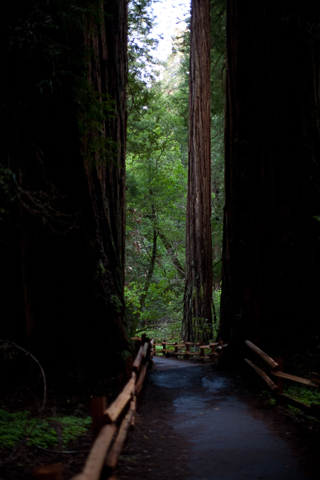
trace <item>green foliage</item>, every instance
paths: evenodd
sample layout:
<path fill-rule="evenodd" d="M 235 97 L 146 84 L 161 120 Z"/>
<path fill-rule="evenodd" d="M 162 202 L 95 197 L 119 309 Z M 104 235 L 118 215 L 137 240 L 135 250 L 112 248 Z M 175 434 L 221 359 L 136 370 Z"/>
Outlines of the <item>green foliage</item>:
<path fill-rule="evenodd" d="M 128 109 L 129 113 L 127 153 L 127 230 L 126 253 L 126 295 L 129 320 L 134 315 L 140 315 L 140 328 L 149 324 L 157 324 L 153 336 L 179 339 L 184 283 L 185 214 L 187 188 L 189 89 L 189 58 L 190 36 L 189 28 L 173 40 L 173 52 L 165 63 L 165 68 L 157 82 L 157 63 L 152 58 L 152 50 L 157 42 L 150 37 L 153 19 L 146 10 L 151 0 L 132 0 L 129 5 L 129 68 Z M 225 18 L 225 1 L 219 0 L 211 4 L 211 37 L 212 159 L 212 218 L 214 279 L 216 286 L 220 284 L 221 270 L 224 193 L 224 144 L 223 140 L 224 120 Z M 155 265 L 143 308 L 139 305 L 146 283 L 152 255 L 154 232 L 157 233 L 157 252 Z M 218 321 L 213 327 L 205 325 L 201 328 L 210 328 L 215 338 L 219 323 L 220 289 L 213 292 L 213 299 Z M 182 266 L 180 274 L 173 260 L 174 255 Z"/>
<path fill-rule="evenodd" d="M 310 406 L 312 402 L 320 406 L 320 393 L 319 389 L 305 387 L 302 385 L 295 384 L 290 386 L 286 386 L 284 389 L 284 393 L 289 396 L 294 398 Z"/>
<path fill-rule="evenodd" d="M 276 404 L 276 400 L 272 395 L 270 391 L 262 391 L 262 393 L 266 398 L 267 399 L 266 402 L 268 405 L 274 405 Z"/>
<path fill-rule="evenodd" d="M 160 323 L 158 327 L 148 329 L 144 332 L 148 335 L 147 336 L 154 339 L 158 343 L 162 341 L 168 341 L 173 342 L 175 341 L 180 342 L 181 321 L 171 321 L 167 319 Z M 162 349 L 161 347 L 159 348 L 156 349 Z"/>
<path fill-rule="evenodd" d="M 181 319 L 182 291 L 183 287 L 184 235 L 187 171 L 182 157 L 181 146 L 175 133 L 179 130 L 179 115 L 172 109 L 169 99 L 165 97 L 159 84 L 149 86 L 148 103 L 142 111 L 142 115 L 129 117 L 127 160 L 127 221 L 126 264 L 126 296 L 129 315 L 139 315 L 141 323 L 154 322 L 166 318 L 174 320 Z M 148 278 L 154 246 L 154 235 L 156 235 L 156 257 L 151 282 Z M 144 305 L 140 304 L 143 292 L 147 294 Z M 181 272 L 176 269 L 175 258 L 180 262 Z"/>
<path fill-rule="evenodd" d="M 15 446 L 22 438 L 28 437 L 27 445 L 32 446 L 40 446 L 45 448 L 49 448 L 59 444 L 58 440 L 58 436 L 56 428 L 58 425 L 62 433 L 62 437 L 64 445 L 69 443 L 85 433 L 86 433 L 91 423 L 91 417 L 81 418 L 72 416 L 41 419 L 32 417 L 28 411 L 24 411 L 11 413 L 1 407 L 0 412 L 0 448 L 4 447 L 11 448 Z"/>
<path fill-rule="evenodd" d="M 159 63 L 153 57 L 152 53 L 159 42 L 151 37 L 151 33 L 154 19 L 150 14 L 148 9 L 154 0 L 130 0 L 128 7 L 128 110 L 129 118 L 134 117 L 137 121 L 143 114 L 143 108 L 149 103 L 149 90 L 148 85 L 154 81 L 158 74 L 155 68 Z"/>

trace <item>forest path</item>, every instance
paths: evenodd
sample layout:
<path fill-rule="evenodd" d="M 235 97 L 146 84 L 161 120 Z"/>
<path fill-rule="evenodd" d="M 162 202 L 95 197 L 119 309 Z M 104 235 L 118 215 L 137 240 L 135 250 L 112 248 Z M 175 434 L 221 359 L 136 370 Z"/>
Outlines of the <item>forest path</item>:
<path fill-rule="evenodd" d="M 302 460 L 286 439 L 294 434 L 289 425 L 283 424 L 279 427 L 266 411 L 258 409 L 239 398 L 240 390 L 233 383 L 232 379 L 213 371 L 211 365 L 200 365 L 196 363 L 164 358 L 154 358 L 155 369 L 149 373 L 139 404 L 135 430 L 131 434 L 121 457 L 117 471 L 118 478 L 122 480 L 134 478 L 146 479 L 227 480 L 258 479 L 271 480 L 300 480 L 311 478 L 301 472 Z"/>

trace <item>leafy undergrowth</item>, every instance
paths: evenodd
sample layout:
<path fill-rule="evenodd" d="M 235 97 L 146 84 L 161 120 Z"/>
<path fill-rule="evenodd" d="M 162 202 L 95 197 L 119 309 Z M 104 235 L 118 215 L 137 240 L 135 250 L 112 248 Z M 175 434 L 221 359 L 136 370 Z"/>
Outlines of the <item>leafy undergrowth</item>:
<path fill-rule="evenodd" d="M 309 406 L 311 406 L 311 404 L 320 406 L 320 389 L 304 387 L 303 385 L 295 384 L 296 385 L 284 386 L 284 394 Z M 275 397 L 271 393 L 270 391 L 263 391 L 265 399 L 265 403 L 269 405 L 276 405 L 277 402 Z M 295 416 L 301 414 L 300 409 L 289 405 L 285 405 L 286 410 Z M 311 419 L 318 424 L 320 423 L 319 419 L 312 416 L 307 418 Z"/>
<path fill-rule="evenodd" d="M 27 445 L 37 447 L 50 448 L 61 444 L 66 445 L 80 436 L 86 433 L 91 423 L 90 417 L 82 418 L 72 416 L 56 417 L 40 419 L 31 416 L 29 411 L 23 411 L 11 413 L 0 407 L 0 448 L 6 447 L 11 448 L 15 446 L 18 442 L 27 437 Z"/>
<path fill-rule="evenodd" d="M 176 341 L 179 342 L 180 340 L 181 324 L 181 320 L 176 322 L 166 322 L 154 328 L 147 329 L 144 333 L 146 333 L 147 337 L 154 339 L 158 343 L 162 341 L 172 342 Z"/>
<path fill-rule="evenodd" d="M 293 385 L 284 389 L 284 393 L 289 396 L 296 399 L 309 406 L 311 406 L 311 404 L 315 404 L 320 405 L 320 389 L 312 388 L 307 388 L 301 385 Z"/>

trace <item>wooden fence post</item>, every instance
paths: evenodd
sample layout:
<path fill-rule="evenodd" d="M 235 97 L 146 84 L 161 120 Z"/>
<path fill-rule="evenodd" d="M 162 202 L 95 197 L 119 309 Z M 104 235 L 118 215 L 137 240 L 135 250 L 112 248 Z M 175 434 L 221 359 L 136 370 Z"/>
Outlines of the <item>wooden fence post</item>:
<path fill-rule="evenodd" d="M 46 465 L 35 469 L 32 475 L 34 479 L 41 480 L 63 480 L 62 471 L 62 466 L 59 464 L 55 464 L 51 465 Z"/>
<path fill-rule="evenodd" d="M 278 387 L 278 392 L 282 394 L 283 394 L 283 378 L 279 377 L 276 377 L 276 384 Z M 278 357 L 274 359 L 278 365 L 278 371 L 284 372 L 283 371 L 283 359 L 280 357 Z"/>
<path fill-rule="evenodd" d="M 204 345 L 201 345 L 199 346 L 200 350 L 200 359 L 203 363 L 204 362 L 205 352 L 204 353 L 205 347 Z"/>
<path fill-rule="evenodd" d="M 106 408 L 106 397 L 104 396 L 102 397 L 91 397 L 91 410 L 92 424 L 92 428 L 93 436 L 96 437 L 102 425 L 101 424 L 101 420 L 105 412 Z"/>

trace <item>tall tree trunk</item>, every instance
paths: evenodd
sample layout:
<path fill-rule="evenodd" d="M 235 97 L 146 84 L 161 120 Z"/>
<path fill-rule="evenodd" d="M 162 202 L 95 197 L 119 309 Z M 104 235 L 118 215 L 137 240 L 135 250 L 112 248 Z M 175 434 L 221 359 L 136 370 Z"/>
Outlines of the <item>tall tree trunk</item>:
<path fill-rule="evenodd" d="M 86 12 L 87 28 L 82 24 L 83 12 L 77 17 L 76 3 L 38 2 L 31 0 L 18 1 L 1 6 L 0 25 L 1 98 L 0 121 L 0 168 L 12 172 L 12 179 L 7 182 L 5 194 L 9 213 L 7 223 L 1 222 L 2 256 L 4 267 L 0 272 L 2 310 L 1 335 L 28 346 L 48 371 L 54 373 L 79 368 L 88 375 L 121 369 L 130 347 L 124 326 L 124 230 L 125 172 L 124 165 L 126 138 L 127 1 L 111 0 L 100 6 L 94 0 Z M 33 20 L 33 37 L 29 31 L 31 16 Z M 87 48 L 83 49 L 84 37 Z"/>
<path fill-rule="evenodd" d="M 189 105 L 189 144 L 188 173 L 187 217 L 186 228 L 186 278 L 184 298 L 184 313 L 182 329 L 182 335 L 185 340 L 194 341 L 205 341 L 209 339 L 212 322 L 212 244 L 210 219 L 211 215 L 211 173 L 210 150 L 210 0 L 192 0 L 191 11 L 190 76 Z"/>
<path fill-rule="evenodd" d="M 227 92 L 225 141 L 226 161 L 225 179 L 226 199 L 224 222 L 223 287 L 221 309 L 221 337 L 240 348 L 244 339 L 249 339 L 268 348 L 279 348 L 291 339 L 312 342 L 311 338 L 319 333 L 318 304 L 320 285 L 320 251 L 319 247 L 320 225 L 315 216 L 319 215 L 320 186 L 319 163 L 320 154 L 319 129 L 319 37 L 317 33 L 319 18 L 319 5 L 314 2 L 254 1 L 227 0 Z"/>

